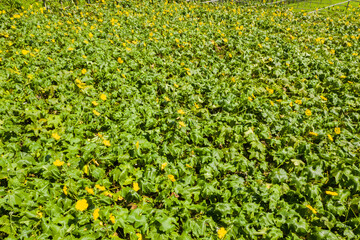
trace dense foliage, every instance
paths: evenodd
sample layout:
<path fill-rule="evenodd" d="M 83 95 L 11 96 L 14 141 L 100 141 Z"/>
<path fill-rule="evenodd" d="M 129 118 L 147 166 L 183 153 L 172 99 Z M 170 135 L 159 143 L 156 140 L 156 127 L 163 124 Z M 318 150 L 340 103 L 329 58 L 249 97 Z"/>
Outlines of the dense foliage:
<path fill-rule="evenodd" d="M 359 62 L 360 8 L 353 8 L 339 16 L 313 16 L 284 9 L 249 8 L 230 3 L 222 5 L 198 5 L 190 3 L 146 2 L 123 1 L 116 3 L 104 1 L 100 4 L 48 11 L 36 4 L 19 12 L 0 11 L 0 237 L 11 239 L 319 239 L 357 239 L 360 233 L 360 160 Z"/>

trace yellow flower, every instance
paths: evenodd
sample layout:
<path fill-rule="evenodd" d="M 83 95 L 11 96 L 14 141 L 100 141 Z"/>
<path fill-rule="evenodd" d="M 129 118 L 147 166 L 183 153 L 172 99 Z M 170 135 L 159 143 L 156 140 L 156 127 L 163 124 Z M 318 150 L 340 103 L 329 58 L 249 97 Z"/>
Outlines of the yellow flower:
<path fill-rule="evenodd" d="M 343 76 L 341 76 L 339 77 L 343 79 L 347 77 L 345 75 L 341 75 Z"/>
<path fill-rule="evenodd" d="M 186 114 L 184 113 L 186 112 L 181 109 L 180 108 L 177 112 L 182 115 Z"/>
<path fill-rule="evenodd" d="M 95 221 L 98 219 L 99 215 L 99 213 L 100 209 L 98 208 L 94 210 L 93 215 Z"/>
<path fill-rule="evenodd" d="M 96 184 L 95 187 L 100 190 L 103 191 L 106 189 L 105 187 L 98 184 Z"/>
<path fill-rule="evenodd" d="M 187 164 L 186 163 L 186 167 L 191 168 L 193 168 L 191 165 Z"/>
<path fill-rule="evenodd" d="M 119 57 L 117 60 L 119 64 L 122 64 L 124 61 Z"/>
<path fill-rule="evenodd" d="M 182 121 L 179 122 L 179 127 L 181 128 L 182 127 L 186 127 L 185 123 Z"/>
<path fill-rule="evenodd" d="M 103 143 L 104 145 L 110 147 L 111 145 L 109 140 L 105 140 L 104 138 Z"/>
<path fill-rule="evenodd" d="M 138 148 L 139 150 L 139 141 L 137 141 L 135 145 L 137 150 Z"/>
<path fill-rule="evenodd" d="M 225 236 L 227 232 L 225 228 L 221 227 L 222 228 L 218 229 L 217 234 L 218 232 L 218 237 L 221 239 L 223 239 Z"/>
<path fill-rule="evenodd" d="M 94 195 L 94 190 L 91 188 L 85 187 L 85 189 L 89 194 Z"/>
<path fill-rule="evenodd" d="M 273 101 L 270 101 L 270 103 L 273 107 L 274 105 Z"/>
<path fill-rule="evenodd" d="M 232 54 L 230 53 L 229 52 L 229 57 L 232 58 Z"/>
<path fill-rule="evenodd" d="M 70 47 L 67 49 L 70 51 L 74 50 L 74 48 Z"/>
<path fill-rule="evenodd" d="M 162 163 L 161 168 L 161 170 L 164 170 L 167 165 L 166 161 L 165 163 Z"/>
<path fill-rule="evenodd" d="M 82 69 L 81 73 L 84 74 L 86 74 L 87 70 L 86 69 Z"/>
<path fill-rule="evenodd" d="M 91 33 L 90 33 L 87 35 L 91 38 L 93 38 L 93 34 Z"/>
<path fill-rule="evenodd" d="M 252 98 L 252 97 L 249 96 L 248 99 L 250 101 L 254 100 Z"/>
<path fill-rule="evenodd" d="M 310 130 L 309 134 L 314 136 L 318 136 L 318 134 L 314 132 L 311 132 Z"/>
<path fill-rule="evenodd" d="M 75 208 L 80 211 L 83 211 L 87 209 L 88 208 L 88 204 L 86 199 L 81 199 L 83 200 L 78 200 L 76 203 Z"/>
<path fill-rule="evenodd" d="M 64 194 L 67 195 L 68 193 L 67 189 L 68 189 L 66 185 L 64 185 L 63 190 Z"/>
<path fill-rule="evenodd" d="M 99 116 L 101 114 L 94 109 L 93 112 L 96 116 Z"/>
<path fill-rule="evenodd" d="M 53 133 L 52 132 L 52 136 L 55 140 L 59 140 L 61 138 L 60 134 L 59 136 L 57 132 Z"/>
<path fill-rule="evenodd" d="M 340 134 L 341 132 L 340 128 L 336 127 L 334 130 L 334 131 L 336 134 Z"/>
<path fill-rule="evenodd" d="M 311 205 L 307 205 L 305 206 L 313 212 L 313 214 L 316 214 L 317 213 L 316 209 L 314 209 Z"/>
<path fill-rule="evenodd" d="M 133 185 L 133 190 L 137 192 L 138 191 L 140 190 L 139 186 L 137 182 L 134 182 Z"/>
<path fill-rule="evenodd" d="M 173 182 L 177 181 L 176 180 L 174 176 L 172 175 L 168 175 L 168 178 Z"/>
<path fill-rule="evenodd" d="M 327 135 L 330 141 L 333 141 L 333 137 L 329 134 Z"/>
<path fill-rule="evenodd" d="M 136 235 L 138 238 L 138 240 L 142 240 L 142 234 L 140 233 L 136 233 Z"/>
<path fill-rule="evenodd" d="M 328 191 L 324 192 L 328 195 L 334 196 L 338 196 L 338 193 L 330 191 Z"/>
<path fill-rule="evenodd" d="M 81 80 L 77 79 L 76 78 L 75 82 L 78 87 L 82 89 L 84 89 L 86 87 L 86 83 L 81 82 Z"/>
<path fill-rule="evenodd" d="M 270 88 L 267 88 L 266 86 L 266 90 L 270 93 L 268 94 L 273 94 L 274 92 L 274 90 Z"/>
<path fill-rule="evenodd" d="M 21 51 L 23 55 L 27 55 L 29 52 L 30 51 L 24 50 Z"/>
<path fill-rule="evenodd" d="M 200 106 L 196 103 L 194 103 L 195 108 L 198 109 L 199 107 Z"/>
<path fill-rule="evenodd" d="M 325 101 L 327 101 L 327 98 L 323 96 L 320 96 L 321 99 Z"/>
<path fill-rule="evenodd" d="M 89 171 L 88 173 L 88 165 L 85 165 L 83 168 L 84 173 L 88 175 Z"/>
<path fill-rule="evenodd" d="M 228 41 L 225 37 L 223 40 L 226 44 Z"/>
<path fill-rule="evenodd" d="M 108 98 L 107 97 L 106 95 L 102 93 L 100 96 L 100 99 L 104 101 Z"/>
<path fill-rule="evenodd" d="M 302 100 L 295 100 L 295 103 L 301 105 L 302 104 Z"/>
<path fill-rule="evenodd" d="M 115 224 L 115 215 L 114 217 L 111 213 L 109 218 L 112 223 Z"/>
<path fill-rule="evenodd" d="M 92 103 L 94 106 L 98 106 L 98 103 L 96 101 L 92 101 Z"/>
<path fill-rule="evenodd" d="M 53 163 L 54 165 L 59 167 L 63 165 L 64 163 L 64 162 L 59 160 L 60 159 L 55 160 Z"/>
<path fill-rule="evenodd" d="M 305 112 L 306 117 L 307 116 L 311 116 L 312 115 L 311 110 L 307 109 Z"/>
<path fill-rule="evenodd" d="M 262 48 L 262 45 L 260 44 L 258 44 L 259 48 Z"/>

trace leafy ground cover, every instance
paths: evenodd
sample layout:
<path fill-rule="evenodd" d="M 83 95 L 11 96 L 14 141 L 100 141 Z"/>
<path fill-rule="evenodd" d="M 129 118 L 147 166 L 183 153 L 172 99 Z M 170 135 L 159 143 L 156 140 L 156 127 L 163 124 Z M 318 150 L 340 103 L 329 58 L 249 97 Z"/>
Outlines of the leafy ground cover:
<path fill-rule="evenodd" d="M 299 239 L 359 239 L 360 177 L 359 46 L 360 28 L 359 8 L 350 8 L 346 15 L 312 16 L 283 9 L 266 9 L 246 7 L 230 3 L 216 6 L 178 2 L 124 1 L 116 3 L 104 1 L 100 4 L 48 11 L 35 4 L 20 11 L 1 10 L 0 20 L 0 237 L 10 239 Z"/>

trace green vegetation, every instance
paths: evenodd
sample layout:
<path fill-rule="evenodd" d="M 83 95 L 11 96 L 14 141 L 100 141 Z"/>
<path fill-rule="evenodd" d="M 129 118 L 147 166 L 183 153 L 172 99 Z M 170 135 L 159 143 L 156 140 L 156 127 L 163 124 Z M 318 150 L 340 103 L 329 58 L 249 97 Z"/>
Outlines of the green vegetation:
<path fill-rule="evenodd" d="M 285 9 L 254 8 L 228 3 L 219 5 L 150 1 L 122 1 L 117 3 L 105 1 L 98 4 L 46 10 L 35 4 L 19 10 L 0 10 L 0 238 L 13 239 L 294 239 L 357 239 L 360 234 L 360 151 L 360 74 L 359 70 L 360 58 L 360 9 L 351 7 L 348 12 L 311 16 Z"/>

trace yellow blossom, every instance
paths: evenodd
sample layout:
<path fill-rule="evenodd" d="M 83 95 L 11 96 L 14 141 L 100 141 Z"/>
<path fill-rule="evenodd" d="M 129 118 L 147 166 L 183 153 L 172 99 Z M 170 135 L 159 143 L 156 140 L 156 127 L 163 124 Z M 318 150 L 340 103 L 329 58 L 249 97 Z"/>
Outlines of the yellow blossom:
<path fill-rule="evenodd" d="M 135 145 L 137 150 L 138 148 L 139 150 L 139 141 L 137 141 Z"/>
<path fill-rule="evenodd" d="M 104 138 L 103 143 L 104 145 L 110 147 L 108 146 L 112 146 L 111 145 L 109 140 L 105 140 Z"/>
<path fill-rule="evenodd" d="M 198 109 L 199 107 L 200 106 L 196 103 L 194 103 L 195 108 Z"/>
<path fill-rule="evenodd" d="M 186 127 L 185 123 L 182 121 L 179 122 L 179 127 L 181 128 L 182 127 Z"/>
<path fill-rule="evenodd" d="M 165 95 L 164 99 L 169 102 L 170 101 L 172 101 L 166 96 Z"/>
<path fill-rule="evenodd" d="M 343 76 L 341 76 L 339 77 L 343 79 L 347 77 L 345 75 L 341 75 Z"/>
<path fill-rule="evenodd" d="M 172 175 L 168 175 L 168 178 L 173 182 L 175 182 L 176 181 L 174 176 Z"/>
<path fill-rule="evenodd" d="M 302 100 L 295 100 L 295 103 L 301 105 L 302 104 Z"/>
<path fill-rule="evenodd" d="M 316 209 L 315 209 L 310 205 L 309 204 L 305 206 L 313 212 L 313 214 L 315 214 L 317 213 Z"/>
<path fill-rule="evenodd" d="M 119 64 L 122 64 L 124 61 L 119 57 L 117 60 Z"/>
<path fill-rule="evenodd" d="M 227 232 L 225 228 L 221 227 L 222 228 L 218 229 L 217 234 L 218 232 L 218 237 L 221 239 L 223 239 L 225 236 Z"/>
<path fill-rule="evenodd" d="M 94 190 L 91 188 L 85 187 L 85 189 L 89 194 L 94 195 Z"/>
<path fill-rule="evenodd" d="M 96 116 L 99 116 L 101 114 L 94 109 L 93 112 Z"/>
<path fill-rule="evenodd" d="M 260 44 L 258 44 L 259 48 L 262 48 L 262 45 Z"/>
<path fill-rule="evenodd" d="M 162 162 L 161 169 L 162 170 L 164 170 L 167 165 L 167 162 L 163 163 Z"/>
<path fill-rule="evenodd" d="M 27 55 L 29 52 L 30 51 L 24 50 L 21 51 L 23 55 Z"/>
<path fill-rule="evenodd" d="M 266 86 L 266 90 L 270 93 L 268 94 L 273 94 L 274 92 L 274 90 L 270 88 L 267 88 Z"/>
<path fill-rule="evenodd" d="M 232 54 L 230 53 L 228 54 L 230 58 L 232 58 Z"/>
<path fill-rule="evenodd" d="M 325 101 L 327 101 L 327 98 L 321 95 L 320 98 Z"/>
<path fill-rule="evenodd" d="M 223 40 L 226 44 L 228 41 L 228 39 L 224 38 Z"/>
<path fill-rule="evenodd" d="M 83 200 L 78 200 L 76 203 L 75 208 L 80 211 L 83 211 L 87 209 L 88 208 L 88 204 L 86 199 L 81 199 Z"/>
<path fill-rule="evenodd" d="M 59 167 L 63 165 L 64 163 L 64 162 L 59 160 L 60 159 L 55 160 L 53 163 L 54 165 Z"/>
<path fill-rule="evenodd" d="M 90 102 L 95 106 L 98 106 L 98 103 L 95 101 Z"/>
<path fill-rule="evenodd" d="M 134 182 L 133 185 L 133 190 L 137 192 L 138 191 L 140 190 L 139 186 L 137 182 Z"/>
<path fill-rule="evenodd" d="M 186 112 L 181 109 L 180 108 L 177 112 L 182 115 L 186 114 L 184 113 Z"/>
<path fill-rule="evenodd" d="M 70 47 L 67 49 L 70 51 L 74 50 L 74 48 Z"/>
<path fill-rule="evenodd" d="M 334 196 L 338 196 L 338 193 L 330 191 L 328 191 L 324 192 L 328 195 Z"/>
<path fill-rule="evenodd" d="M 53 133 L 52 132 L 52 136 L 55 140 L 59 140 L 61 138 L 60 134 L 59 136 L 57 132 Z"/>
<path fill-rule="evenodd" d="M 140 233 L 136 233 L 136 235 L 138 238 L 138 240 L 142 240 L 142 234 Z"/>
<path fill-rule="evenodd" d="M 88 165 L 84 165 L 83 169 L 84 173 L 88 175 L 89 174 L 88 169 Z"/>
<path fill-rule="evenodd" d="M 318 136 L 318 134 L 314 132 L 311 132 L 310 130 L 309 134 L 314 136 Z"/>
<path fill-rule="evenodd" d="M 96 208 L 93 213 L 94 220 L 96 221 L 99 217 L 99 213 L 100 209 L 98 208 Z"/>
<path fill-rule="evenodd" d="M 68 189 L 66 185 L 64 185 L 63 190 L 64 194 L 67 195 L 68 193 L 67 189 L 68 191 Z"/>
<path fill-rule="evenodd" d="M 84 74 L 86 74 L 87 70 L 86 69 L 82 69 L 81 73 Z"/>
<path fill-rule="evenodd" d="M 109 217 L 109 218 L 112 223 L 115 224 L 115 215 L 114 217 L 111 213 Z"/>
<path fill-rule="evenodd" d="M 340 128 L 336 127 L 334 130 L 334 131 L 336 134 L 340 134 L 341 132 Z"/>
<path fill-rule="evenodd" d="M 333 141 L 333 137 L 329 134 L 327 135 L 330 141 Z"/>
<path fill-rule="evenodd" d="M 88 34 L 89 38 L 93 38 L 93 34 L 91 33 Z"/>
<path fill-rule="evenodd" d="M 187 164 L 186 163 L 186 167 L 191 168 L 193 168 L 191 165 Z"/>
<path fill-rule="evenodd" d="M 100 96 L 100 99 L 104 101 L 108 98 L 107 97 L 106 95 L 102 93 Z"/>
<path fill-rule="evenodd" d="M 106 189 L 105 187 L 98 184 L 96 184 L 95 187 L 100 190 L 103 191 Z"/>
<path fill-rule="evenodd" d="M 307 116 L 311 116 L 312 114 L 311 110 L 307 109 L 305 112 L 306 117 Z"/>

